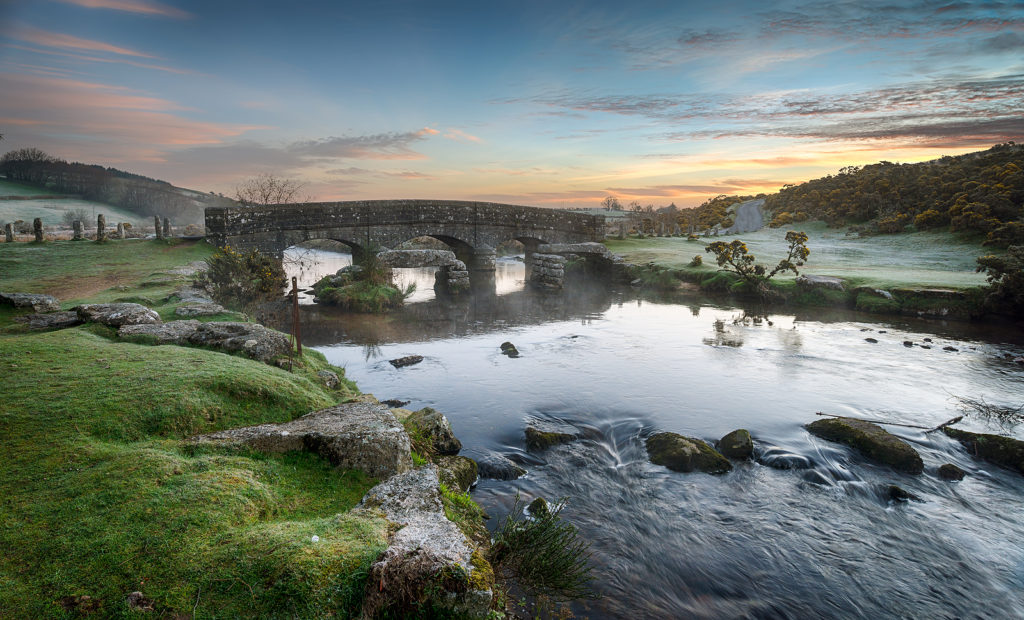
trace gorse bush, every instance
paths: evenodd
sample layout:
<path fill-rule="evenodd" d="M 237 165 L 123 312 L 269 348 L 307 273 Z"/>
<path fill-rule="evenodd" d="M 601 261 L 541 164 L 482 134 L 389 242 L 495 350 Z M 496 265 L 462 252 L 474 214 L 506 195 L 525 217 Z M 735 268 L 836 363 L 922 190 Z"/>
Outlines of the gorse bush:
<path fill-rule="evenodd" d="M 798 267 L 803 265 L 810 252 L 806 245 L 808 237 L 804 232 L 788 231 L 785 237 L 789 245 L 787 255 L 770 271 L 763 265 L 755 262 L 756 257 L 748 252 L 746 244 L 738 239 L 728 243 L 719 240 L 706 246 L 705 251 L 714 254 L 718 265 L 738 275 L 751 287 L 764 297 L 768 292 L 767 281 L 780 272 L 790 271 L 799 276 Z"/>
<path fill-rule="evenodd" d="M 263 300 L 269 300 L 280 296 L 286 284 L 285 272 L 280 261 L 254 250 L 244 254 L 227 245 L 206 260 L 207 270 L 197 279 L 197 283 L 207 287 L 220 302 L 236 308 L 241 308 Z"/>
<path fill-rule="evenodd" d="M 543 511 L 532 511 L 533 518 L 523 517 L 523 501 L 517 496 L 510 513 L 495 532 L 488 559 L 496 572 L 511 577 L 530 594 L 550 596 L 569 600 L 595 597 L 588 585 L 592 578 L 589 544 L 581 539 L 575 526 L 559 517 L 565 503 L 563 499 Z"/>

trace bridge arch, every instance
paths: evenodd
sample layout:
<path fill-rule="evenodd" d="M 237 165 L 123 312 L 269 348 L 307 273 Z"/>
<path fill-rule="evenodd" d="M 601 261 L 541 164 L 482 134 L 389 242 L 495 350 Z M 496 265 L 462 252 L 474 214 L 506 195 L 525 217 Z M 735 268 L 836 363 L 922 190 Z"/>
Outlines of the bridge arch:
<path fill-rule="evenodd" d="M 279 257 L 287 247 L 314 239 L 333 239 L 355 248 L 393 249 L 404 241 L 420 236 L 432 236 L 450 245 L 473 272 L 480 274 L 490 272 L 493 280 L 495 248 L 506 239 L 526 240 L 523 245 L 601 241 L 604 237 L 604 217 L 544 208 L 482 202 L 436 200 L 372 200 L 364 201 L 306 203 L 243 207 L 211 207 L 206 209 L 206 233 L 208 240 L 220 247 L 227 245 L 245 250 L 254 248 Z"/>

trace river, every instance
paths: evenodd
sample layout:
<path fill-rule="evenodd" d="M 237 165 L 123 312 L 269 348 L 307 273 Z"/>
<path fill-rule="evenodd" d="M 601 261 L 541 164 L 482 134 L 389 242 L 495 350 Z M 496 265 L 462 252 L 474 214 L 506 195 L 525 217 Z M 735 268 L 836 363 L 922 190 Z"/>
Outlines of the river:
<path fill-rule="evenodd" d="M 416 281 L 419 289 L 403 310 L 387 316 L 344 315 L 303 302 L 304 343 L 322 352 L 364 391 L 383 399 L 408 400 L 410 409 L 432 406 L 447 415 L 468 456 L 507 455 L 530 471 L 517 481 L 481 480 L 471 494 L 497 522 L 507 514 L 516 496 L 566 499 L 565 515 L 591 543 L 599 600 L 574 604 L 576 615 L 597 618 L 1024 617 L 1024 477 L 975 460 L 945 435 L 892 426 L 885 428 L 911 442 L 924 458 L 926 474 L 915 477 L 870 464 L 845 448 L 810 436 L 802 427 L 823 412 L 935 426 L 959 414 L 957 395 L 1013 407 L 1024 402 L 1024 367 L 1012 359 L 1024 355 L 1022 334 L 987 326 L 821 312 L 774 314 L 763 320 L 744 319 L 743 310 L 700 298 L 670 301 L 644 300 L 633 291 L 592 287 L 547 296 L 523 290 L 523 263 L 512 258 L 498 260 L 497 294 L 449 305 L 434 298 L 430 270 L 399 270 L 403 282 Z M 675 473 L 648 462 L 643 440 L 654 431 L 671 431 L 712 441 L 739 427 L 750 430 L 759 453 L 771 450 L 808 459 L 810 469 L 776 469 L 751 461 L 722 476 Z M 522 431 L 534 418 L 576 427 L 584 439 L 542 452 L 527 452 Z M 289 250 L 288 269 L 306 285 L 350 262 L 347 254 Z M 950 461 L 969 473 L 959 484 L 938 480 L 934 469 Z M 975 431 L 1022 433 L 970 417 L 960 426 Z M 889 501 L 886 487 L 896 483 L 923 501 Z M 413 354 L 425 356 L 421 364 L 395 369 L 387 360 Z M 498 348 L 505 340 L 515 344 L 522 356 L 509 359 Z"/>

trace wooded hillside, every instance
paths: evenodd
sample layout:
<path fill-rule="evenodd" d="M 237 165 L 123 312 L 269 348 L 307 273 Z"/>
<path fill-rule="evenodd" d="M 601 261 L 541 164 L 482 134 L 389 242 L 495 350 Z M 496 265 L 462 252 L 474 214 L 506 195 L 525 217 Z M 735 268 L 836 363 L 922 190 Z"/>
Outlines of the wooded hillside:
<path fill-rule="evenodd" d="M 1024 146 L 1011 142 L 997 145 L 988 150 L 916 164 L 898 164 L 885 161 L 868 166 L 843 168 L 837 174 L 791 186 L 767 197 L 765 206 L 773 215 L 771 226 L 785 226 L 795 221 L 822 220 L 834 226 L 856 225 L 866 232 L 895 233 L 913 230 L 947 228 L 951 231 L 985 233 L 987 244 L 1003 245 L 1024 243 Z"/>

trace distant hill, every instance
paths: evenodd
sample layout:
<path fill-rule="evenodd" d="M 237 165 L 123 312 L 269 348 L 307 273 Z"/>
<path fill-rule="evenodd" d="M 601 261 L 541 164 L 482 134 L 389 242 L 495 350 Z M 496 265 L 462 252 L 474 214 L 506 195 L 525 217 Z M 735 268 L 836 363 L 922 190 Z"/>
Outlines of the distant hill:
<path fill-rule="evenodd" d="M 867 166 L 842 168 L 837 174 L 786 187 L 777 193 L 767 196 L 765 207 L 772 215 L 770 226 L 776 227 L 806 220 L 821 220 L 833 226 L 853 225 L 867 233 L 893 233 L 930 229 L 946 229 L 957 232 L 986 234 L 986 244 L 1003 245 L 1024 243 L 1024 146 L 1010 142 L 997 145 L 988 150 L 913 164 L 898 164 L 885 161 Z"/>
<path fill-rule="evenodd" d="M 8 180 L 37 188 L 48 194 L 60 194 L 112 205 L 143 218 L 157 215 L 170 218 L 178 224 L 203 224 L 205 207 L 235 203 L 229 198 L 174 186 L 164 181 L 113 168 L 62 160 L 37 149 L 27 148 L 8 152 L 0 158 L 0 174 Z"/>

